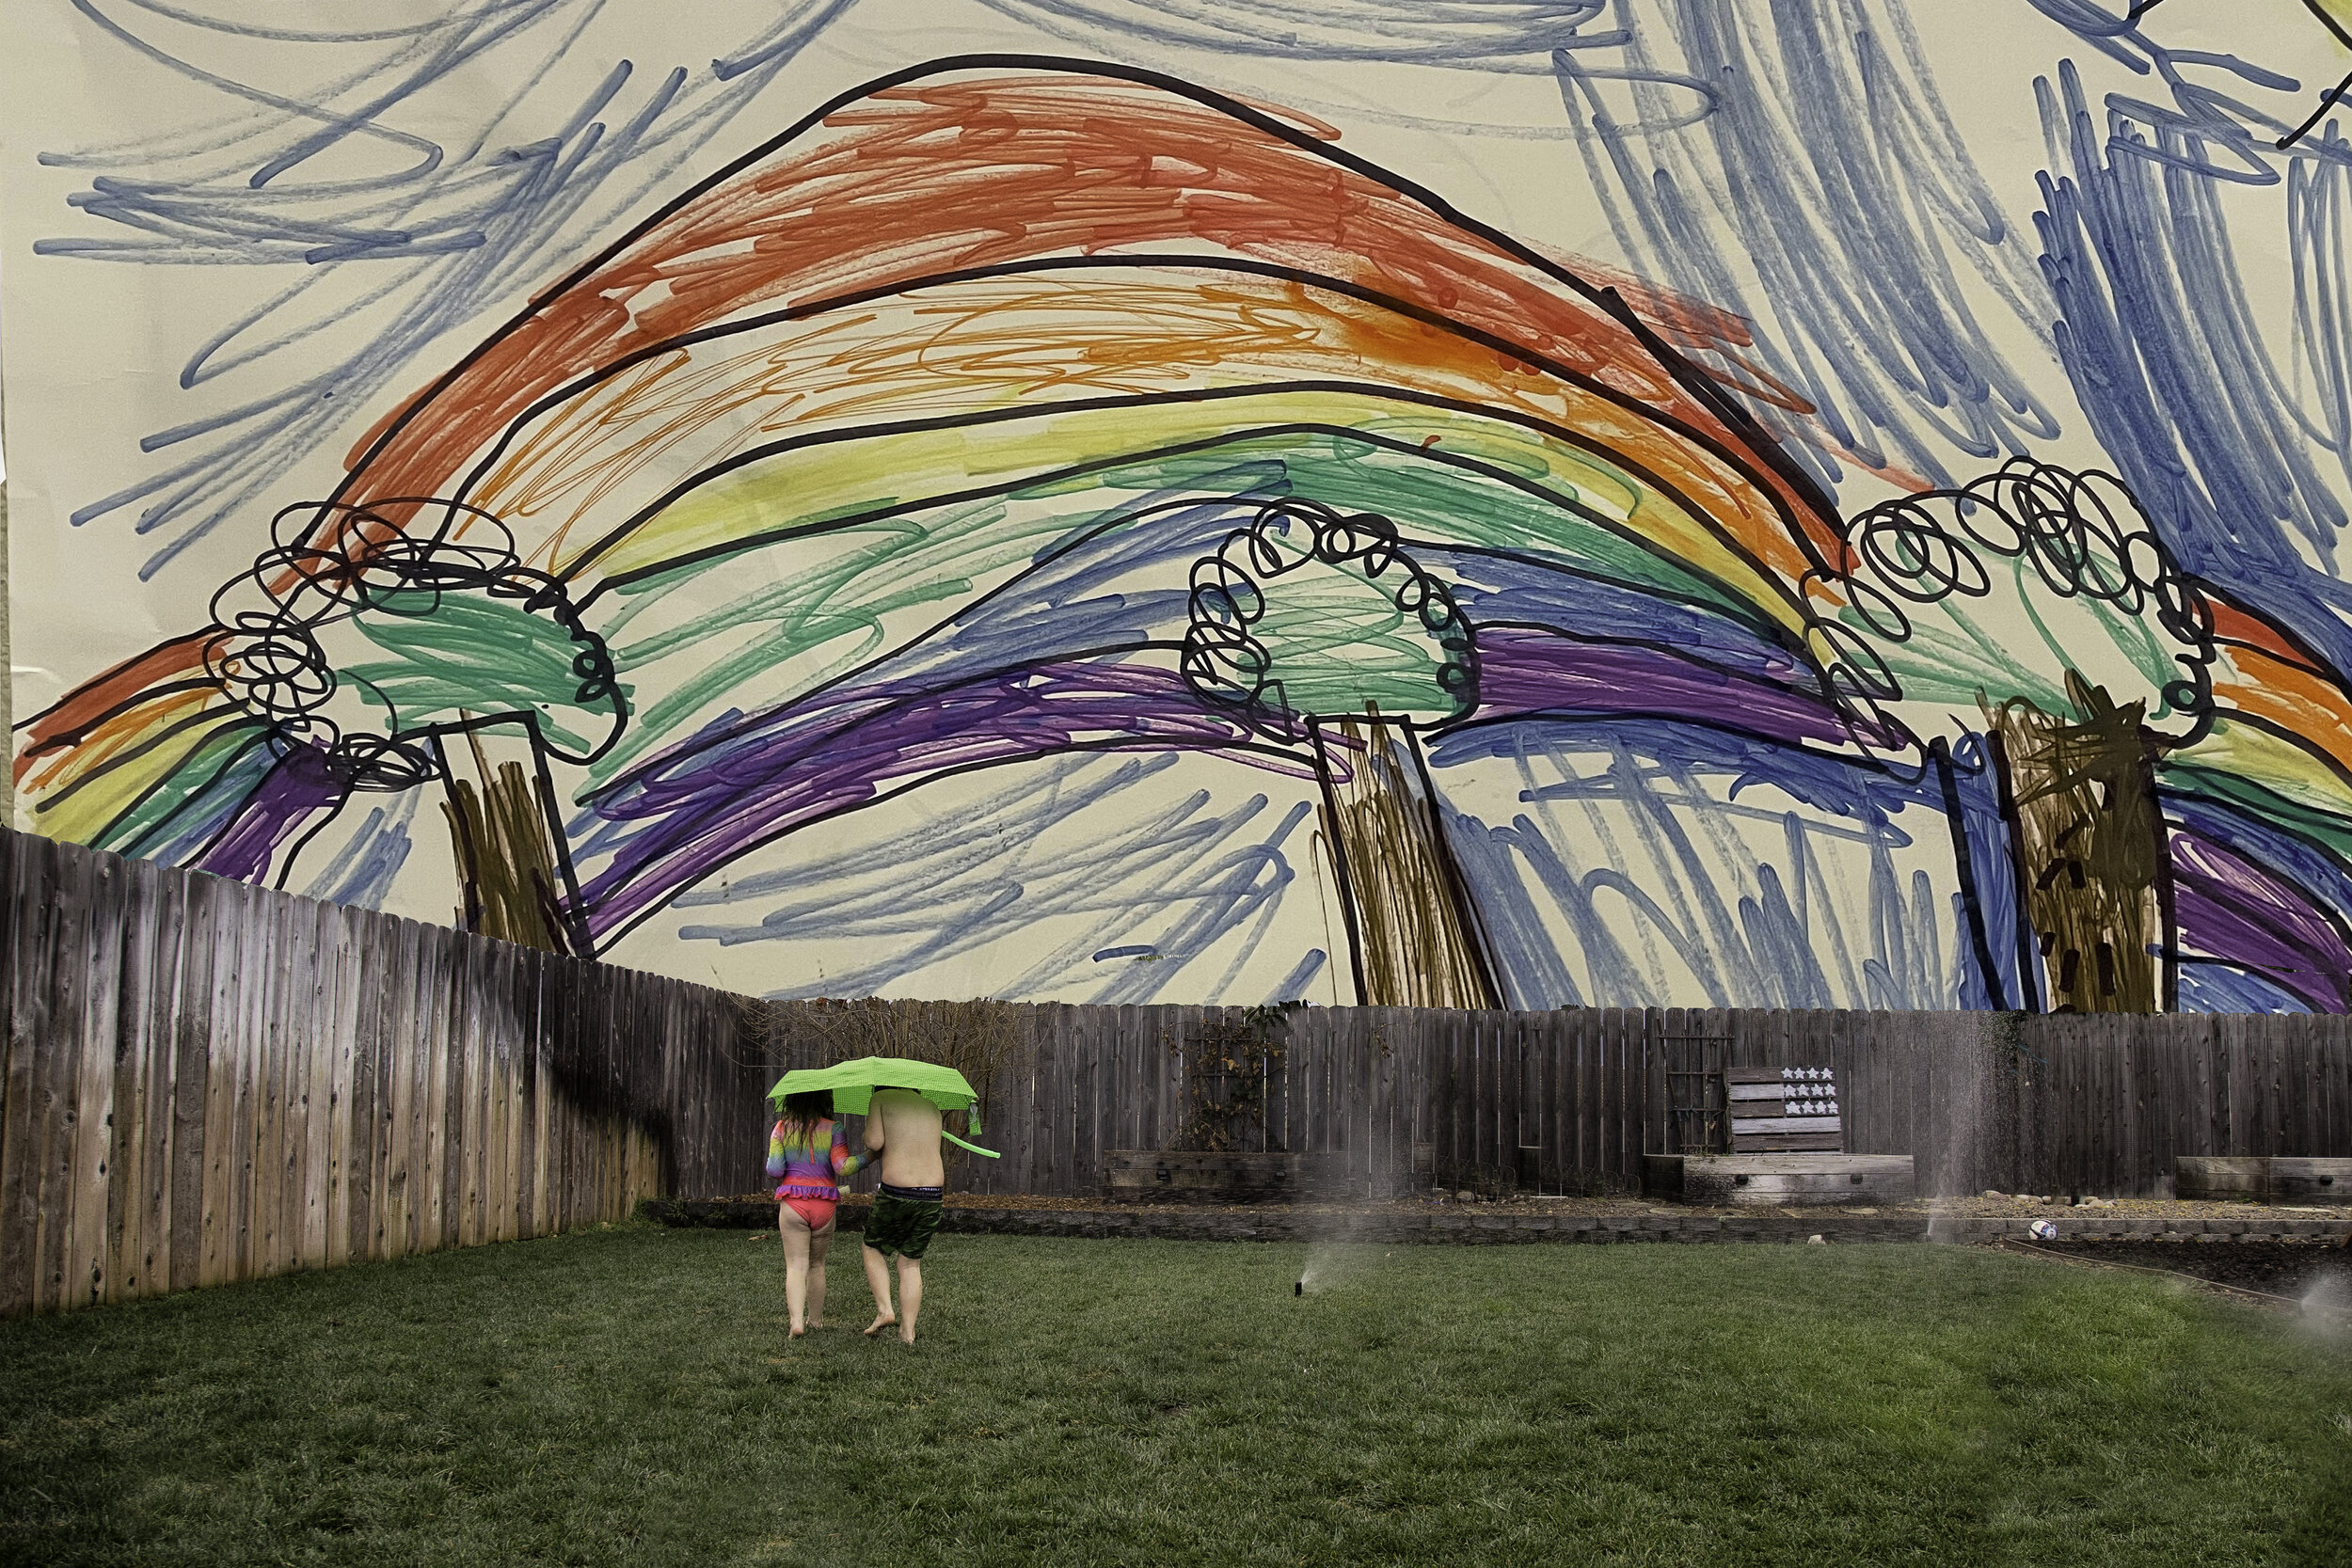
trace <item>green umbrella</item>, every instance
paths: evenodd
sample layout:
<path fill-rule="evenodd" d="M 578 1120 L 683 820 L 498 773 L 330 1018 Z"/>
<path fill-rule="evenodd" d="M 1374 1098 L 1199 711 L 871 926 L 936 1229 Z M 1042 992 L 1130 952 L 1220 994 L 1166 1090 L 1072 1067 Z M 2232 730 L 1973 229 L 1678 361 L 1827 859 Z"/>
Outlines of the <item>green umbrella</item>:
<path fill-rule="evenodd" d="M 769 1099 L 780 1101 L 788 1095 L 830 1091 L 836 1115 L 865 1115 L 876 1088 L 898 1088 L 919 1093 L 945 1113 L 977 1106 L 978 1096 L 961 1073 L 952 1068 L 903 1058 L 870 1056 L 845 1061 L 824 1069 L 789 1070 L 769 1092 Z M 951 1143 L 992 1159 L 999 1157 L 996 1152 L 979 1148 L 950 1133 L 943 1133 Z M 970 1132 L 982 1132 L 977 1108 L 970 1118 Z"/>

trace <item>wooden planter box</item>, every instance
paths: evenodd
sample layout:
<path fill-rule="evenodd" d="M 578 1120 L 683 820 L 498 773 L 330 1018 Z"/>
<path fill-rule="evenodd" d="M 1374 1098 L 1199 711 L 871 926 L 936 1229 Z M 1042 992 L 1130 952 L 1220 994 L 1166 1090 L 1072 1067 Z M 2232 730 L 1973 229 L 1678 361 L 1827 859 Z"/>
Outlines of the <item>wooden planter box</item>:
<path fill-rule="evenodd" d="M 1321 1184 L 1318 1179 L 1326 1162 L 1323 1156 L 1277 1152 L 1211 1152 L 1188 1150 L 1112 1150 L 1107 1154 L 1106 1196 L 1114 1200 L 1138 1202 L 1248 1203 L 1301 1201 L 1316 1196 Z"/>
<path fill-rule="evenodd" d="M 1777 1207 L 1789 1206 L 1889 1205 L 1912 1202 L 1916 1196 L 1914 1162 L 1911 1156 L 1794 1152 L 1777 1153 L 1645 1157 L 1645 1191 L 1648 1196 L 1701 1205 Z"/>

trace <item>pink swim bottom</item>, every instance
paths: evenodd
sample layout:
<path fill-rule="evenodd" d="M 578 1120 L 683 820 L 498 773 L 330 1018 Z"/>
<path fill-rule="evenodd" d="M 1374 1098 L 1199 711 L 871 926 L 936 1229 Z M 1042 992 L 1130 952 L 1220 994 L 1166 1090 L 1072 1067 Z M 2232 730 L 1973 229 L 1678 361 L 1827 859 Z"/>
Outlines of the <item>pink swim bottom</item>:
<path fill-rule="evenodd" d="M 831 1200 L 798 1197 L 785 1197 L 779 1201 L 802 1218 L 812 1232 L 821 1232 L 833 1224 L 836 1203 Z"/>

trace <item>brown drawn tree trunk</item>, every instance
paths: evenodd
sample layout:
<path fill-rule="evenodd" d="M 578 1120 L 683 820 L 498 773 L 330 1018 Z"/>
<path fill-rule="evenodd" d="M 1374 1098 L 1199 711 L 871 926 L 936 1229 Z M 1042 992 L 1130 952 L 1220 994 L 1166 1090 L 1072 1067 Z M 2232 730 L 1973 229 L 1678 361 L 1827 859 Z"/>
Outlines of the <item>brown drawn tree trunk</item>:
<path fill-rule="evenodd" d="M 1474 1009 L 1501 1007 L 1502 996 L 1474 913 L 1446 844 L 1411 726 L 1368 715 L 1365 719 L 1315 722 L 1311 727 L 1325 794 L 1324 822 L 1337 869 L 1357 961 L 1359 999 L 1363 1005 Z"/>
<path fill-rule="evenodd" d="M 469 731 L 462 752 L 443 743 L 443 754 L 450 770 L 449 796 L 442 807 L 450 831 L 463 904 L 457 914 L 466 930 L 559 954 L 573 950 L 561 911 L 556 856 L 548 826 L 550 803 L 539 782 L 518 762 L 507 761 L 493 768 L 475 733 Z M 460 759 L 469 757 L 473 765 L 469 779 Z"/>
<path fill-rule="evenodd" d="M 2154 761 L 2160 743 L 2144 729 L 2145 704 L 2116 705 L 2106 690 L 2070 672 L 2066 681 L 2075 718 L 2054 715 L 2021 698 L 1989 711 L 2026 917 L 2042 967 L 2046 1006 L 2053 1012 L 2153 1012 L 2166 1006 L 2170 973 L 2166 905 L 2167 842 L 2154 786 Z"/>

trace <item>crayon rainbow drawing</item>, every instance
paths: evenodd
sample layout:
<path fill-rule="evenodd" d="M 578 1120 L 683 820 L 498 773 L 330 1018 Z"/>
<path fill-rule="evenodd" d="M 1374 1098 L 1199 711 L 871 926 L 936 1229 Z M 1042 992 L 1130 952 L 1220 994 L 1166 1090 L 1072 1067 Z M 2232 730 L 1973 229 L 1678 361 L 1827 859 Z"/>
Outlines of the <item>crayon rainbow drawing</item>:
<path fill-rule="evenodd" d="M 2014 446 L 1947 483 L 1878 464 L 1883 499 L 1842 507 L 1820 464 L 1838 445 L 1806 401 L 1757 372 L 1748 321 L 1687 290 L 1542 252 L 1349 150 L 1316 119 L 1122 64 L 1009 54 L 930 61 L 866 84 L 690 184 L 386 408 L 326 496 L 278 500 L 252 561 L 183 631 L 89 680 L 21 727 L 17 780 L 40 832 L 220 875 L 370 902 L 437 860 L 467 925 L 514 941 L 642 962 L 652 949 L 787 955 L 814 932 L 870 933 L 873 960 L 818 975 L 773 957 L 773 993 L 919 989 L 958 960 L 1005 996 L 1535 1007 L 1585 1004 L 2075 1009 L 2352 1009 L 2352 695 L 2327 649 L 2180 548 L 2132 465 L 2060 464 Z"/>

